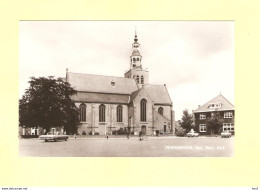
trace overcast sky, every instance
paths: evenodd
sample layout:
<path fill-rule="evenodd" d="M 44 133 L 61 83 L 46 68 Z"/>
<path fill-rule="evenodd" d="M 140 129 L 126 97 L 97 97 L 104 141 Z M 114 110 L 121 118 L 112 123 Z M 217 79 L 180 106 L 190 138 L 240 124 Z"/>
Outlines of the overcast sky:
<path fill-rule="evenodd" d="M 70 72 L 115 76 L 123 77 L 125 72 L 130 68 L 130 57 L 132 50 L 132 45 L 136 28 L 141 50 L 143 68 L 147 68 L 149 71 L 150 84 L 166 84 L 173 104 L 173 108 L 175 112 L 176 120 L 181 119 L 182 112 L 185 108 L 191 111 L 197 109 L 198 105 L 202 105 L 220 94 L 220 93 L 234 104 L 234 23 L 230 21 L 47 21 L 20 21 L 19 66 L 19 98 L 21 98 L 26 88 L 28 88 L 28 82 L 32 76 L 38 77 L 45 76 L 65 77 L 67 67 Z"/>

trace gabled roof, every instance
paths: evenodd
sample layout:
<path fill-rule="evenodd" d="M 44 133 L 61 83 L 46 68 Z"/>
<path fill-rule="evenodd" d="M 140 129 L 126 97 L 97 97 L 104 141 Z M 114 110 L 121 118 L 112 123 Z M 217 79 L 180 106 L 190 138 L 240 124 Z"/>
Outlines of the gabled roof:
<path fill-rule="evenodd" d="M 165 116 L 161 114 L 157 111 L 155 109 L 155 113 L 154 111 L 155 115 L 155 117 L 158 117 L 164 119 L 162 120 L 167 120 L 168 122 L 172 121 L 170 119 L 165 117 Z"/>
<path fill-rule="evenodd" d="M 139 89 L 139 90 L 132 92 L 132 94 L 130 96 L 130 102 L 134 102 L 133 101 L 142 89 Z"/>
<path fill-rule="evenodd" d="M 145 90 L 147 93 L 151 98 L 154 102 L 156 104 L 163 104 L 172 105 L 172 102 L 169 95 L 165 85 L 154 85 L 149 84 L 145 85 L 140 89 L 132 93 L 130 97 L 130 102 L 132 102 L 134 100 L 141 90 Z"/>
<path fill-rule="evenodd" d="M 208 112 L 215 111 L 219 110 L 217 111 L 228 110 L 233 110 L 235 109 L 233 104 L 228 101 L 224 96 L 220 94 L 221 95 L 219 95 L 211 100 L 205 104 L 201 106 L 196 110 L 194 111 L 195 113 L 198 112 Z M 209 106 L 212 104 L 220 104 L 222 105 L 218 108 L 213 108 Z"/>
<path fill-rule="evenodd" d="M 128 104 L 129 99 L 129 95 L 119 94 L 109 94 L 103 93 L 85 92 L 77 92 L 77 94 L 72 96 L 71 98 L 73 101 L 80 102 L 97 103 L 109 103 L 124 104 Z"/>
<path fill-rule="evenodd" d="M 108 93 L 119 94 L 129 94 L 129 95 L 134 91 L 138 90 L 138 85 L 137 85 L 135 80 L 133 79 L 121 77 L 108 76 L 98 75 L 87 74 L 83 74 L 68 72 L 67 75 L 67 82 L 69 82 L 72 87 L 77 91 L 92 92 Z M 114 85 L 111 84 L 111 82 L 114 82 Z"/>
<path fill-rule="evenodd" d="M 172 104 L 172 102 L 168 93 L 167 89 L 165 85 L 153 85 L 149 84 L 144 86 L 145 89 L 148 93 L 150 97 L 151 97 L 155 104 Z"/>

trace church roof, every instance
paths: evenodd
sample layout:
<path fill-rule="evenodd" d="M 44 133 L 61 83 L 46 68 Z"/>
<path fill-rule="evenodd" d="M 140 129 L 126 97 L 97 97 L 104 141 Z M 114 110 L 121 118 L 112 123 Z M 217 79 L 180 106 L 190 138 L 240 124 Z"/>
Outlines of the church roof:
<path fill-rule="evenodd" d="M 165 85 L 153 85 L 149 84 L 144 86 L 145 90 L 147 91 L 149 95 L 156 104 L 172 104 L 172 102 L 169 95 Z"/>
<path fill-rule="evenodd" d="M 132 92 L 131 96 L 130 97 L 130 102 L 134 102 L 133 101 L 142 89 L 139 89 L 139 90 Z"/>
<path fill-rule="evenodd" d="M 221 95 L 219 95 L 211 100 L 205 104 L 199 107 L 198 109 L 194 111 L 195 113 L 198 112 L 208 112 L 215 111 L 219 110 L 217 111 L 230 110 L 234 110 L 234 105 L 227 100 L 224 96 L 220 94 Z M 212 105 L 214 104 L 214 106 L 210 106 Z M 219 104 L 219 108 L 218 106 Z"/>
<path fill-rule="evenodd" d="M 129 99 L 129 95 L 121 94 L 110 94 L 102 93 L 84 92 L 77 92 L 77 94 L 72 96 L 71 98 L 73 101 L 80 102 L 97 103 L 109 103 L 124 104 L 128 104 Z"/>
<path fill-rule="evenodd" d="M 144 85 L 143 88 L 136 91 L 131 94 L 130 98 L 130 102 L 132 102 L 134 100 L 141 90 L 145 90 L 147 93 L 151 98 L 154 102 L 156 104 L 163 104 L 172 105 L 172 102 L 169 95 L 165 85 L 158 85 L 146 84 L 148 85 Z"/>
<path fill-rule="evenodd" d="M 107 93 L 120 94 L 129 94 L 129 95 L 134 91 L 138 90 L 138 85 L 137 85 L 135 80 L 133 79 L 120 77 L 108 76 L 101 75 L 83 74 L 68 72 L 67 75 L 67 80 L 74 89 L 78 91 L 91 92 Z"/>

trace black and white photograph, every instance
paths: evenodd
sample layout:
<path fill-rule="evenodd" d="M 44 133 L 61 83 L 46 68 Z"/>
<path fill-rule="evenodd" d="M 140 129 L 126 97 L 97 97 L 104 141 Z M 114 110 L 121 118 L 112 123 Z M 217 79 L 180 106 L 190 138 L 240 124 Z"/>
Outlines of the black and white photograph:
<path fill-rule="evenodd" d="M 235 77 L 234 42 L 235 23 L 231 21 L 71 21 L 19 21 L 19 126 L 17 126 L 19 142 L 19 157 L 230 157 L 234 157 L 235 121 L 235 92 L 234 81 Z"/>

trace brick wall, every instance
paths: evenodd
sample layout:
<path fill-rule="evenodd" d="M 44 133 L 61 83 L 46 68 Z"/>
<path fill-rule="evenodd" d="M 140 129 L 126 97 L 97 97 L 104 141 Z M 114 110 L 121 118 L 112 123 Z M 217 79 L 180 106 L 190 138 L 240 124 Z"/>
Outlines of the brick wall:
<path fill-rule="evenodd" d="M 195 119 L 195 131 L 199 132 L 201 136 L 202 135 L 210 135 L 211 133 L 210 129 L 208 128 L 207 123 L 210 119 L 211 117 L 211 113 L 213 112 L 203 112 L 199 113 L 194 113 Z M 224 111 L 219 111 L 221 117 L 222 123 L 221 121 L 223 127 L 223 123 L 230 123 L 234 124 L 235 113 L 234 110 L 226 110 Z M 206 132 L 200 132 L 200 124 L 206 124 L 207 130 Z M 232 118 L 224 118 L 224 113 L 226 112 L 232 112 L 233 116 Z M 200 114 L 206 114 L 206 119 L 201 120 L 200 118 Z"/>

